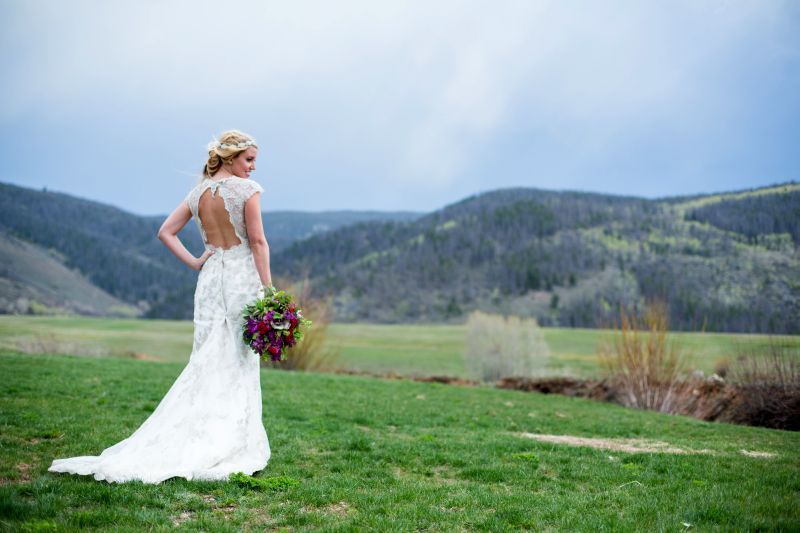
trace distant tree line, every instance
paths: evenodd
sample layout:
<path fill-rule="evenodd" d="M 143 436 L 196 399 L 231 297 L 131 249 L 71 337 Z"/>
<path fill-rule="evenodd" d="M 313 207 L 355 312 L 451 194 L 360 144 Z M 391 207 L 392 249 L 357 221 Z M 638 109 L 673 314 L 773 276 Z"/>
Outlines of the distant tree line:
<path fill-rule="evenodd" d="M 293 244 L 275 259 L 276 269 L 287 276 L 305 272 L 313 278 L 318 295 L 331 295 L 339 319 L 395 322 L 463 319 L 465 311 L 479 309 L 535 316 L 542 324 L 589 327 L 612 324 L 621 303 L 630 308 L 643 308 L 646 301 L 656 299 L 668 302 L 674 329 L 727 331 L 797 332 L 800 327 L 800 265 L 795 245 L 772 235 L 744 234 L 699 221 L 692 210 L 684 216 L 678 206 L 666 202 L 579 193 L 560 193 L 522 189 L 490 193 L 466 200 L 408 224 L 359 224 Z"/>
<path fill-rule="evenodd" d="M 630 309 L 642 308 L 647 300 L 659 299 L 668 303 L 672 328 L 690 330 L 796 333 L 800 331 L 800 256 L 798 246 L 800 192 L 795 185 L 782 190 L 749 192 L 735 199 L 718 197 L 654 200 L 587 193 L 510 189 L 473 196 L 428 215 L 388 214 L 389 220 L 372 220 L 373 214 L 308 214 L 286 213 L 265 226 L 293 228 L 309 238 L 284 242 L 272 257 L 273 273 L 294 278 L 310 276 L 315 295 L 331 297 L 336 320 L 389 322 L 460 321 L 473 309 L 536 317 L 540 324 L 581 327 L 606 326 L 613 322 L 621 304 Z M 0 230 L 59 254 L 66 265 L 83 273 L 91 282 L 117 298 L 145 309 L 145 317 L 191 318 L 196 273 L 183 267 L 155 237 L 163 217 L 140 217 L 109 206 L 64 195 L 0 184 Z M 203 245 L 193 222 L 179 235 L 192 253 L 199 254 Z M 360 218 L 363 222 L 335 227 Z M 326 223 L 335 229 L 320 232 Z"/>

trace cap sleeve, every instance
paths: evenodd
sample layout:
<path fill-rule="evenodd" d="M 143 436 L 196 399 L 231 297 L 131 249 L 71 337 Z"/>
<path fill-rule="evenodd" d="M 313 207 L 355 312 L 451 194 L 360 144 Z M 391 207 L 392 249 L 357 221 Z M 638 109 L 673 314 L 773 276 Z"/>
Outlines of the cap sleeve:
<path fill-rule="evenodd" d="M 241 186 L 240 190 L 243 200 L 246 201 L 252 196 L 257 193 L 263 192 L 263 188 L 260 184 L 256 182 L 251 179 L 246 179 L 241 182 Z"/>
<path fill-rule="evenodd" d="M 197 187 L 193 187 L 188 193 L 184 199 L 184 201 L 187 205 L 194 216 L 196 210 L 194 197 Z"/>

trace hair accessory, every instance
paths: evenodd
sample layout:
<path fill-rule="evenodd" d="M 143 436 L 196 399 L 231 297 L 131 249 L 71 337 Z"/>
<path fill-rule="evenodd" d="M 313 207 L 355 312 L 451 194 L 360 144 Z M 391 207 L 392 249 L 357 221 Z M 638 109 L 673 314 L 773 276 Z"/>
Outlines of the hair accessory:
<path fill-rule="evenodd" d="M 215 139 L 207 145 L 208 152 L 218 148 L 221 149 L 225 149 L 234 148 L 243 149 L 256 144 L 255 140 L 251 139 L 247 141 L 243 142 L 235 143 L 222 143 Z"/>
<path fill-rule="evenodd" d="M 219 146 L 221 148 L 246 148 L 250 146 L 255 145 L 255 141 L 251 139 L 245 142 L 233 143 L 234 144 L 228 143 L 220 143 Z"/>

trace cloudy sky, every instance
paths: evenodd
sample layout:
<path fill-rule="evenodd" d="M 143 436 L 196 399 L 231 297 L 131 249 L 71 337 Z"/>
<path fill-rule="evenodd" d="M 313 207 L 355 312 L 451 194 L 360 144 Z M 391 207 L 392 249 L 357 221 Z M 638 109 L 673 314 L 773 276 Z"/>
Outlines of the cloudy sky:
<path fill-rule="evenodd" d="M 64 192 L 109 203 L 138 214 L 167 214 L 197 180 L 211 136 L 231 127 L 253 134 L 261 146 L 254 178 L 265 187 L 264 209 L 328 210 L 332 209 L 433 210 L 477 192 L 512 186 L 593 191 L 653 197 L 747 188 L 800 179 L 800 2 L 775 0 L 577 1 L 291 1 L 82 1 L 0 0 L 0 117 L 3 132 L 1 181 Z"/>

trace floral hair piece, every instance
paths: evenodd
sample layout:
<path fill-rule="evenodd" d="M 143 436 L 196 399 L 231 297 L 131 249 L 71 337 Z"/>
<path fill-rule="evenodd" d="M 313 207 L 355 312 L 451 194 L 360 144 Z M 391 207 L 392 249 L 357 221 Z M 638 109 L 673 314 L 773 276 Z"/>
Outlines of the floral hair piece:
<path fill-rule="evenodd" d="M 246 148 L 250 146 L 255 145 L 255 140 L 249 140 L 245 142 L 233 143 L 220 143 L 219 146 L 221 148 Z"/>
<path fill-rule="evenodd" d="M 213 150 L 216 148 L 226 149 L 229 148 L 236 148 L 243 149 L 256 144 L 255 140 L 251 139 L 247 141 L 243 142 L 235 143 L 222 143 L 215 139 L 209 143 L 207 147 L 209 151 Z"/>

